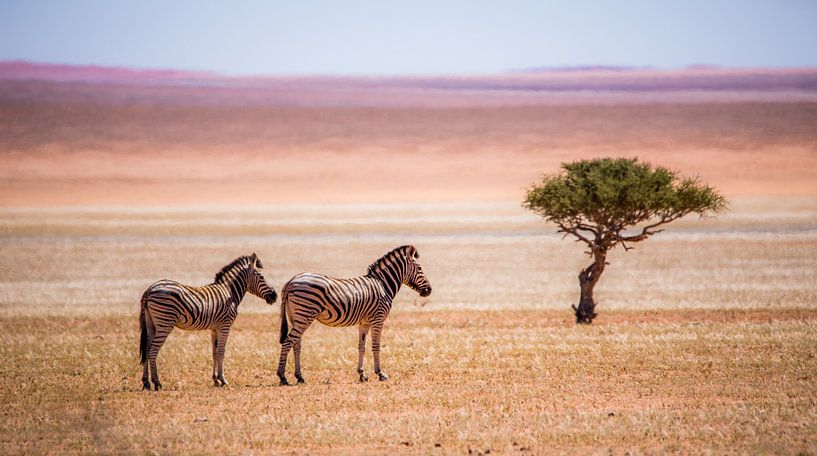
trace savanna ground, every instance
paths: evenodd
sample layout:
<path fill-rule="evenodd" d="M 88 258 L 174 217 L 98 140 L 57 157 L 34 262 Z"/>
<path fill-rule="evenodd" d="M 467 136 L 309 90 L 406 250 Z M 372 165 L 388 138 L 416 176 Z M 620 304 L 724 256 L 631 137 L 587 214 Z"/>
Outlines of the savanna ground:
<path fill-rule="evenodd" d="M 658 452 L 817 453 L 817 143 L 817 103 L 735 102 L 459 107 L 310 107 L 176 103 L 106 85 L 128 102 L 97 100 L 98 88 L 55 85 L 47 89 L 1 83 L 0 98 L 0 349 L 5 365 L 0 374 L 0 453 L 461 453 L 654 453 Z M 141 392 L 137 316 L 140 293 L 155 280 L 168 277 L 189 284 L 209 284 L 218 268 L 240 255 L 258 252 L 267 278 L 278 290 L 296 272 L 315 271 L 340 277 L 364 274 L 367 265 L 391 248 L 413 242 L 435 291 L 427 299 L 402 289 L 384 330 L 383 365 L 390 381 L 357 383 L 357 330 L 312 326 L 304 337 L 303 364 L 306 386 L 277 387 L 279 308 L 247 296 L 227 346 L 225 373 L 232 386 L 221 389 L 211 386 L 209 334 L 174 331 L 158 357 L 164 392 Z M 563 161 L 609 155 L 641 157 L 715 184 L 734 202 L 729 212 L 716 219 L 683 219 L 630 252 L 615 251 L 596 291 L 600 315 L 591 326 L 576 326 L 568 306 L 578 298 L 577 273 L 588 260 L 579 245 L 564 239 L 519 205 L 525 187 Z"/>
<path fill-rule="evenodd" d="M 3 211 L 2 302 L 2 453 L 91 452 L 223 453 L 232 452 L 383 453 L 401 451 L 428 453 L 589 451 L 594 452 L 717 451 L 794 453 L 817 451 L 817 311 L 817 202 L 792 197 L 786 200 L 737 200 L 730 214 L 716 220 L 685 220 L 631 252 L 616 251 L 598 291 L 601 315 L 591 327 L 576 327 L 568 307 L 577 294 L 576 273 L 585 260 L 578 245 L 554 236 L 533 216 L 512 205 L 311 207 L 232 210 L 170 210 L 8 209 Z M 279 305 L 268 306 L 255 297 L 246 297 L 230 339 L 225 364 L 230 388 L 214 389 L 210 379 L 209 334 L 174 331 L 158 357 L 164 392 L 140 392 L 137 310 L 140 292 L 155 279 L 169 276 L 194 285 L 208 283 L 217 269 L 239 255 L 256 251 L 264 261 L 266 278 L 277 288 L 298 271 L 315 270 L 338 276 L 359 275 L 374 258 L 409 238 L 418 248 L 435 291 L 427 300 L 402 289 L 384 334 L 383 359 L 389 382 L 356 382 L 356 330 L 312 326 L 305 336 L 303 358 L 306 386 L 278 387 L 274 371 L 278 353 Z"/>

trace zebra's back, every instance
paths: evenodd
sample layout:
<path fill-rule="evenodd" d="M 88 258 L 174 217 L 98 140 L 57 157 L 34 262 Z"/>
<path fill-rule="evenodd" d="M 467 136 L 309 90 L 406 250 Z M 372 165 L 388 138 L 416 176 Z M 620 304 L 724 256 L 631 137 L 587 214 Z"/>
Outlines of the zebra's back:
<path fill-rule="evenodd" d="M 317 321 L 329 326 L 350 326 L 368 322 L 375 313 L 381 310 L 382 298 L 385 294 L 382 284 L 377 279 L 366 276 L 344 279 L 339 279 L 315 273 L 301 273 L 292 278 L 285 286 L 283 292 L 291 313 L 294 309 L 295 314 L 290 318 L 297 318 L 299 313 L 308 313 L 316 316 Z"/>

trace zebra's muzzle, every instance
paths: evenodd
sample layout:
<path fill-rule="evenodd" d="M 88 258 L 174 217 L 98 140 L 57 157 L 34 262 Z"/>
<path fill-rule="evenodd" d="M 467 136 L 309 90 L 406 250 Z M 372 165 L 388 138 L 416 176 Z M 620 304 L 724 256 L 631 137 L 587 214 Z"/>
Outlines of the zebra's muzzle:
<path fill-rule="evenodd" d="M 428 288 L 424 288 L 419 291 L 419 295 L 422 297 L 426 297 L 430 295 L 432 290 L 429 286 Z"/>
<path fill-rule="evenodd" d="M 266 303 L 268 304 L 272 304 L 276 302 L 277 298 L 277 293 L 273 291 L 272 294 L 268 295 L 266 299 Z"/>

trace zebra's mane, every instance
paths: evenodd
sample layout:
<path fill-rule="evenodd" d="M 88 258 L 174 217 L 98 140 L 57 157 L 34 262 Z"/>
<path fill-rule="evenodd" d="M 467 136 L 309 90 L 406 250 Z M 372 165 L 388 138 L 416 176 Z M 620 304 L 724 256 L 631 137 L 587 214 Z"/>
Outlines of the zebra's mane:
<path fill-rule="evenodd" d="M 403 245 L 392 250 L 387 253 L 370 265 L 369 264 L 367 275 L 372 275 L 375 271 L 379 270 L 383 263 L 385 262 L 386 258 L 393 254 L 397 254 L 402 257 L 406 257 L 409 255 L 407 253 L 409 249 L 413 249 L 413 246 L 409 245 Z"/>
<path fill-rule="evenodd" d="M 246 267 L 250 264 L 251 260 L 251 256 L 247 255 L 248 256 L 242 256 L 237 258 L 227 265 L 222 268 L 215 276 L 214 283 L 220 283 L 227 278 L 227 274 L 234 269 L 240 267 Z M 261 267 L 260 260 L 257 260 L 256 265 L 259 269 Z"/>

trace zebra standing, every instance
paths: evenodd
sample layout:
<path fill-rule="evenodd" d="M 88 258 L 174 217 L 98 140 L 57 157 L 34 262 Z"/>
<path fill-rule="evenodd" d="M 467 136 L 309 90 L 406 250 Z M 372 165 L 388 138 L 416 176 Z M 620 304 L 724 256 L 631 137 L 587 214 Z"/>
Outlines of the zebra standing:
<path fill-rule="evenodd" d="M 143 389 L 149 390 L 148 373 L 150 368 L 152 381 L 157 391 L 161 389 L 156 363 L 158 353 L 170 332 L 176 327 L 186 330 L 210 330 L 213 359 L 212 379 L 216 386 L 228 386 L 223 374 L 223 358 L 230 329 L 237 315 L 238 307 L 246 292 L 256 295 L 272 305 L 278 296 L 257 270 L 263 267 L 255 252 L 250 256 L 242 256 L 227 265 L 216 274 L 213 284 L 200 287 L 187 286 L 170 280 L 162 280 L 153 284 L 144 292 L 141 300 L 140 323 L 141 336 L 140 345 L 140 357 L 143 368 Z"/>
<path fill-rule="evenodd" d="M 314 273 L 304 273 L 294 276 L 284 287 L 282 293 L 281 329 L 280 340 L 282 347 L 277 373 L 283 386 L 288 384 L 285 374 L 285 367 L 289 350 L 294 347 L 295 359 L 295 375 L 298 383 L 304 382 L 300 367 L 301 338 L 314 319 L 328 326 L 346 326 L 359 325 L 359 356 L 357 369 L 361 383 L 368 380 L 363 371 L 363 362 L 366 334 L 372 329 L 372 350 L 375 372 L 381 381 L 389 379 L 380 367 L 380 338 L 385 320 L 389 313 L 394 297 L 404 283 L 426 298 L 431 292 L 431 287 L 418 262 L 419 254 L 414 246 L 406 245 L 394 249 L 370 265 L 366 275 L 348 279 L 337 279 Z M 292 323 L 292 330 L 288 329 L 287 317 Z"/>

